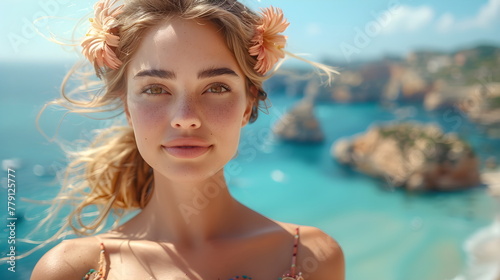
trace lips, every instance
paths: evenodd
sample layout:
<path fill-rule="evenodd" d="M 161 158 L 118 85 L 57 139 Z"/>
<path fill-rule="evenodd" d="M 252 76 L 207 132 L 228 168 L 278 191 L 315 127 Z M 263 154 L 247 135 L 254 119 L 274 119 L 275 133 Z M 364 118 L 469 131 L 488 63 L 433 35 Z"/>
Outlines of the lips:
<path fill-rule="evenodd" d="M 202 139 L 189 137 L 190 138 L 177 138 L 170 141 L 163 145 L 163 149 L 169 154 L 177 158 L 186 159 L 191 159 L 199 157 L 203 155 L 209 151 L 212 146 L 206 141 Z"/>

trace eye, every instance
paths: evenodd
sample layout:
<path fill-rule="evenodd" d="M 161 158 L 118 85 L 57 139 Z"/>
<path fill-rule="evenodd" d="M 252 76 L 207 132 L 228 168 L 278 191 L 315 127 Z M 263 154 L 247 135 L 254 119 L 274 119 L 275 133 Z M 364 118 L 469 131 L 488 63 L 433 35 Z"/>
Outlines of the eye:
<path fill-rule="evenodd" d="M 164 88 L 158 85 L 150 85 L 152 86 L 148 86 L 142 93 L 148 94 L 149 95 L 159 95 L 163 94 L 168 93 Z"/>
<path fill-rule="evenodd" d="M 228 87 L 227 85 L 220 83 L 216 83 L 211 85 L 210 86 L 207 90 L 207 92 L 211 93 L 220 94 L 230 91 L 229 85 Z"/>

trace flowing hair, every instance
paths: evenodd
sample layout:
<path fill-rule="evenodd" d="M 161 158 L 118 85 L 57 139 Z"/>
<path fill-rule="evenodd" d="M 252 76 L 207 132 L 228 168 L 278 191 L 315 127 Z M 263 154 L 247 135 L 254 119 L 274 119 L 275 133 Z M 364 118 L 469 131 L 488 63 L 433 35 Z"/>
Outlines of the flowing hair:
<path fill-rule="evenodd" d="M 121 13 L 116 16 L 116 24 L 115 29 L 120 38 L 119 45 L 113 49 L 122 65 L 116 69 L 101 67 L 95 61 L 91 73 L 79 64 L 69 71 L 63 81 L 61 88 L 61 98 L 46 104 L 39 114 L 37 122 L 45 109 L 50 106 L 62 106 L 70 112 L 88 115 L 93 113 L 118 112 L 114 116 L 122 114 L 126 108 L 126 70 L 138 49 L 142 38 L 154 27 L 175 17 L 190 20 L 198 20 L 212 23 L 221 31 L 226 43 L 246 77 L 247 94 L 253 104 L 250 122 L 254 122 L 258 118 L 259 108 L 266 107 L 265 102 L 267 95 L 263 88 L 263 82 L 271 76 L 258 74 L 254 69 L 258 58 L 249 54 L 248 50 L 261 17 L 236 0 L 131 0 L 125 2 Z M 141 156 L 136 145 L 133 129 L 128 126 L 114 126 L 101 130 L 92 143 L 83 150 L 68 153 L 70 160 L 63 177 L 61 189 L 49 211 L 49 215 L 39 223 L 37 230 L 54 218 L 63 205 L 69 204 L 74 207 L 58 232 L 31 251 L 21 256 L 25 256 L 47 244 L 65 236 L 71 231 L 79 235 L 90 235 L 98 233 L 103 229 L 110 214 L 117 216 L 116 225 L 121 217 L 129 211 L 145 208 L 154 190 L 152 169 Z M 329 82 L 336 71 L 332 68 L 316 63 L 307 61 L 327 75 Z M 86 208 L 97 207 L 97 214 L 88 222 L 82 220 Z M 69 80 L 80 80 L 82 84 L 71 91 L 67 91 Z M 95 75 L 102 81 L 92 81 L 89 77 Z M 251 86 L 258 90 L 252 94 L 249 90 Z"/>

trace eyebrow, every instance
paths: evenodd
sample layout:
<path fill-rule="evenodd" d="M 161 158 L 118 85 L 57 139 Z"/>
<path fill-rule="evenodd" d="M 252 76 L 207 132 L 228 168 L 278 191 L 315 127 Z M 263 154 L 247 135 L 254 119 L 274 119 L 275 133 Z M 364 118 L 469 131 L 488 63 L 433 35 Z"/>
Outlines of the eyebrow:
<path fill-rule="evenodd" d="M 145 69 L 147 70 L 142 70 L 135 74 L 134 78 L 143 77 L 154 77 L 166 79 L 176 79 L 176 75 L 174 71 L 155 69 Z M 238 77 L 237 73 L 229 68 L 225 67 L 218 68 L 210 68 L 199 72 L 197 77 L 200 79 L 208 78 L 225 75 L 229 75 Z"/>
<path fill-rule="evenodd" d="M 200 71 L 198 74 L 198 79 L 208 78 L 225 75 L 229 75 L 238 77 L 237 73 L 234 71 L 230 69 L 225 67 L 220 67 L 222 68 L 211 68 L 204 70 Z"/>
<path fill-rule="evenodd" d="M 175 73 L 172 71 L 163 70 L 155 69 L 149 69 L 145 70 L 142 70 L 137 73 L 134 77 L 134 78 L 150 76 L 148 77 L 156 77 L 166 79 L 175 79 L 176 77 Z"/>

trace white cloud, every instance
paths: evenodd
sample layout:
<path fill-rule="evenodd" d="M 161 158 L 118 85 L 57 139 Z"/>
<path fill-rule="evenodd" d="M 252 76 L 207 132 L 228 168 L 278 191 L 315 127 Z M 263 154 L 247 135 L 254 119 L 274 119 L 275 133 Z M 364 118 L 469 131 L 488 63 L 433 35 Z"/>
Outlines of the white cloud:
<path fill-rule="evenodd" d="M 442 32 L 447 32 L 455 30 L 461 31 L 466 30 L 482 28 L 486 28 L 492 26 L 500 17 L 500 0 L 489 0 L 486 4 L 481 7 L 477 13 L 477 14 L 472 17 L 462 20 L 458 20 L 452 15 L 448 13 L 441 16 L 437 21 L 437 29 Z"/>
<path fill-rule="evenodd" d="M 500 18 L 500 0 L 490 0 L 487 4 L 480 8 L 478 15 L 476 17 L 473 22 L 479 27 L 486 27 L 493 23 L 499 16 Z"/>
<path fill-rule="evenodd" d="M 437 20 L 436 26 L 439 31 L 444 32 L 451 29 L 453 26 L 455 22 L 455 20 L 452 14 L 448 13 L 447 13 L 443 15 Z"/>
<path fill-rule="evenodd" d="M 416 31 L 422 28 L 430 23 L 433 19 L 434 15 L 434 11 L 431 7 L 425 6 L 416 7 L 406 6 L 403 5 L 398 7 L 390 12 L 386 12 L 386 16 L 390 17 L 386 18 L 381 17 L 377 19 L 378 22 L 382 22 L 386 21 L 382 33 L 388 34 L 404 32 L 409 32 Z"/>

